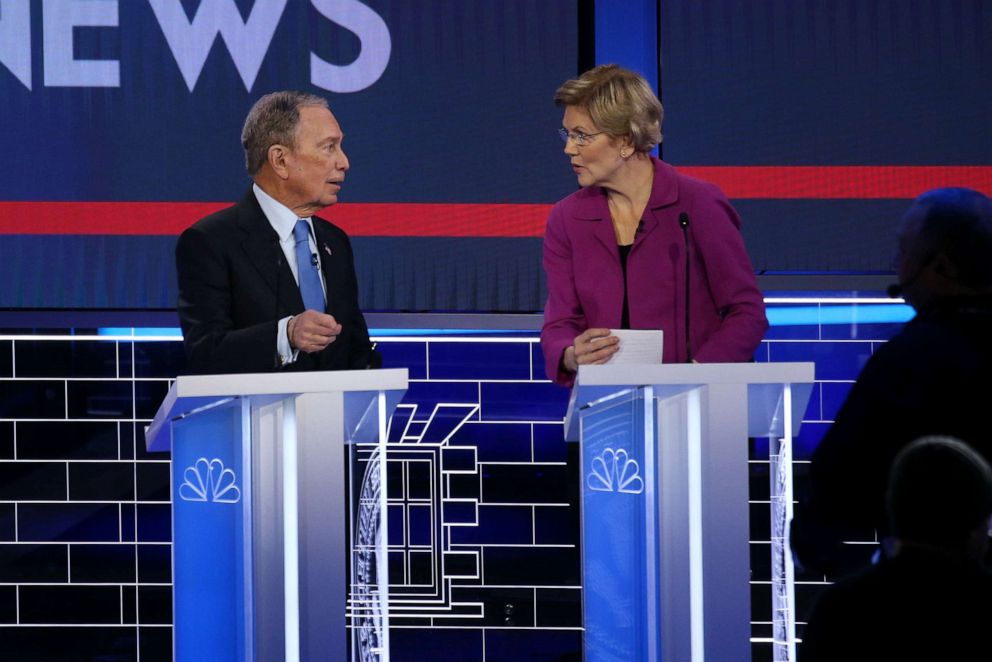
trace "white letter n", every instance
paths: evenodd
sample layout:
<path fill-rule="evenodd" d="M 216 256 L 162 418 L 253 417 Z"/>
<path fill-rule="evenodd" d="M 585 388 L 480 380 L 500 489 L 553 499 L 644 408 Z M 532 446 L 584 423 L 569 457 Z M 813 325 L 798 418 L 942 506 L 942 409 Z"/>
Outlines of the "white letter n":
<path fill-rule="evenodd" d="M 6 66 L 29 91 L 32 87 L 31 64 L 31 28 L 29 0 L 0 0 L 0 63 Z"/>

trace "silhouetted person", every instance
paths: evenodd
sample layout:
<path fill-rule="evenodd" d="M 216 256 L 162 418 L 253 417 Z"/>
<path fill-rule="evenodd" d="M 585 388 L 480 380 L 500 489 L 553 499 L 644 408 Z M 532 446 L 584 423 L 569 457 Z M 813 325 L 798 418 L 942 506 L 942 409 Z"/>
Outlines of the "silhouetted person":
<path fill-rule="evenodd" d="M 989 527 L 992 514 L 992 470 L 981 456 L 957 439 L 936 436 L 919 439 L 900 452 L 892 468 L 887 497 L 888 519 L 892 535 L 878 564 L 825 590 L 813 607 L 800 651 L 800 662 L 871 660 L 989 660 L 987 628 L 992 621 L 992 577 L 981 563 L 989 544 Z"/>
<path fill-rule="evenodd" d="M 792 545 L 797 562 L 807 570 L 836 574 L 863 567 L 876 548 L 869 545 L 843 546 L 841 540 L 870 540 L 874 530 L 885 537 L 884 492 L 888 470 L 896 454 L 912 440 L 925 435 L 942 434 L 960 438 L 988 458 L 992 457 L 992 440 L 987 421 L 992 395 L 992 202 L 982 194 L 968 189 L 952 188 L 931 191 L 920 196 L 904 216 L 898 234 L 898 285 L 894 287 L 918 313 L 896 336 L 876 350 L 858 378 L 835 421 L 812 456 L 809 492 L 800 499 L 792 526 Z"/>

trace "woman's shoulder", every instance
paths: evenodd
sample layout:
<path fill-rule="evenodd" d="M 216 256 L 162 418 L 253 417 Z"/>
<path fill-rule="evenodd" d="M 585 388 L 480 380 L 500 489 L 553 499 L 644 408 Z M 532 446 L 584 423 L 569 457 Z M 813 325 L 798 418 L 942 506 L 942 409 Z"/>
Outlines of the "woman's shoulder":
<path fill-rule="evenodd" d="M 655 170 L 659 175 L 673 181 L 678 188 L 679 197 L 686 197 L 721 200 L 725 200 L 726 196 L 719 187 L 715 184 L 685 173 L 677 167 L 659 160 L 660 166 Z"/>
<path fill-rule="evenodd" d="M 717 185 L 683 172 L 670 164 L 660 161 L 656 167 L 655 195 L 669 203 L 677 203 L 679 209 L 687 211 L 697 226 L 701 224 L 708 225 L 715 223 L 721 227 L 727 219 L 736 227 L 740 228 L 740 220 L 727 197 Z"/>
<path fill-rule="evenodd" d="M 567 196 L 561 199 L 554 204 L 553 208 L 560 211 L 579 212 L 596 211 L 598 207 L 605 204 L 604 199 L 603 189 L 597 186 L 589 186 L 580 188 Z"/>
<path fill-rule="evenodd" d="M 604 193 L 600 187 L 592 186 L 582 188 L 555 203 L 552 207 L 548 221 L 549 225 L 573 226 L 581 221 L 594 220 L 607 217 L 609 213 Z"/>

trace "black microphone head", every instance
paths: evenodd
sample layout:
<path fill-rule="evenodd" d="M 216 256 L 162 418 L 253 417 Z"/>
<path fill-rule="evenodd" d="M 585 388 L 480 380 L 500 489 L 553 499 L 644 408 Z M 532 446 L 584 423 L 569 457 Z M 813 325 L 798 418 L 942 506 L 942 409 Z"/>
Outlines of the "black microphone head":
<path fill-rule="evenodd" d="M 899 283 L 893 283 L 886 288 L 886 293 L 889 298 L 899 298 L 903 291 L 903 285 Z"/>
<path fill-rule="evenodd" d="M 689 215 L 685 212 L 681 212 L 679 216 L 679 223 L 682 228 L 686 228 L 689 223 Z"/>

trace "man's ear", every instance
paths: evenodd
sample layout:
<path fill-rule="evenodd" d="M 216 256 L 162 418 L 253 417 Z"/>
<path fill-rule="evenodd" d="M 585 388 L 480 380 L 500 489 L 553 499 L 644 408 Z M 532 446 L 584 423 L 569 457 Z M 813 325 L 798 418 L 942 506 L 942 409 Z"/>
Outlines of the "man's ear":
<path fill-rule="evenodd" d="M 287 161 L 289 150 L 284 146 L 280 144 L 275 144 L 269 147 L 267 154 L 267 162 L 273 171 L 279 178 L 284 180 L 288 178 L 289 174 L 289 167 Z"/>
<path fill-rule="evenodd" d="M 959 274 L 957 269 L 953 263 L 944 252 L 940 252 L 933 258 L 933 269 L 935 273 L 947 279 L 955 281 L 959 279 Z"/>

